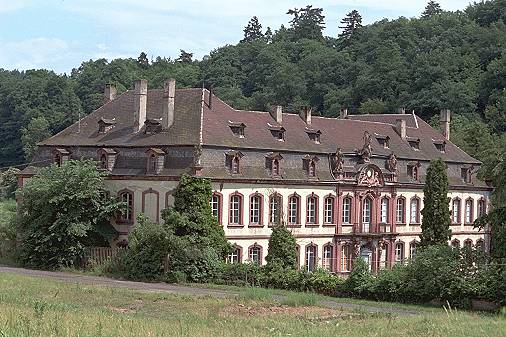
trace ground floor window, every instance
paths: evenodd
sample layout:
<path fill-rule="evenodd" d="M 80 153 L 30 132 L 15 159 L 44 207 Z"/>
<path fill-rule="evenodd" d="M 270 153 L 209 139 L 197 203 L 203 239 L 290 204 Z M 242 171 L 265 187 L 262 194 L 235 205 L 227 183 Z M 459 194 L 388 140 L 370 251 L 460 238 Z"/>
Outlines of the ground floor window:
<path fill-rule="evenodd" d="M 346 272 L 350 271 L 351 253 L 351 249 L 350 245 L 343 245 L 341 248 L 341 271 Z"/>
<path fill-rule="evenodd" d="M 254 246 L 249 249 L 249 258 L 250 262 L 259 265 L 261 265 L 261 247 L 257 246 Z"/>
<path fill-rule="evenodd" d="M 306 267 L 308 272 L 311 272 L 315 270 L 317 266 L 317 247 L 314 245 L 310 245 L 306 247 Z"/>
<path fill-rule="evenodd" d="M 323 247 L 323 258 L 322 262 L 323 268 L 328 270 L 331 271 L 332 271 L 333 259 L 333 246 L 329 244 L 328 244 Z"/>
<path fill-rule="evenodd" d="M 241 250 L 239 247 L 235 247 L 233 251 L 232 252 L 228 254 L 226 262 L 229 263 L 240 263 L 241 254 Z"/>

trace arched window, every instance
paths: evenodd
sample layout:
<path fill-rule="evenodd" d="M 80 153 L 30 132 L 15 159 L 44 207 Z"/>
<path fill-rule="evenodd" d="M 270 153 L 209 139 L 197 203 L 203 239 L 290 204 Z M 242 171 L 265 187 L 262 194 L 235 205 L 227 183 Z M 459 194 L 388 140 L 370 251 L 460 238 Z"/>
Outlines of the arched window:
<path fill-rule="evenodd" d="M 288 223 L 291 225 L 296 224 L 300 224 L 300 197 L 297 195 L 293 195 L 289 197 L 288 214 Z"/>
<path fill-rule="evenodd" d="M 238 174 L 240 171 L 240 161 L 239 156 L 235 156 L 232 158 L 231 165 L 231 172 L 234 174 Z"/>
<path fill-rule="evenodd" d="M 153 173 L 157 172 L 157 156 L 156 158 L 155 154 L 151 154 L 148 159 L 149 161 L 148 166 L 150 174 L 151 173 Z"/>
<path fill-rule="evenodd" d="M 232 225 L 242 225 L 242 195 L 241 195 L 237 193 L 230 196 L 229 215 L 229 224 Z"/>
<path fill-rule="evenodd" d="M 262 209 L 263 199 L 261 195 L 257 194 L 255 194 L 250 197 L 250 225 L 262 225 L 262 213 L 263 215 Z"/>
<path fill-rule="evenodd" d="M 254 264 L 261 265 L 262 263 L 262 249 L 259 245 L 255 244 L 249 248 L 248 255 L 249 261 Z"/>
<path fill-rule="evenodd" d="M 273 176 L 279 176 L 280 174 L 280 164 L 278 159 L 273 159 L 272 164 L 272 172 L 271 172 Z"/>
<path fill-rule="evenodd" d="M 121 213 L 120 214 L 119 221 L 122 222 L 133 222 L 134 216 L 134 196 L 133 192 L 127 190 L 119 192 L 120 201 L 124 203 L 124 208 L 123 208 Z"/>
<path fill-rule="evenodd" d="M 366 198 L 363 200 L 362 211 L 362 230 L 364 233 L 368 233 L 370 228 L 372 202 L 370 198 Z"/>
<path fill-rule="evenodd" d="M 467 199 L 465 203 L 465 223 L 467 224 L 471 224 L 473 221 L 473 208 L 474 204 L 472 199 Z"/>
<path fill-rule="evenodd" d="M 406 222 L 405 218 L 406 220 L 405 213 L 406 215 L 405 208 L 405 199 L 401 197 L 399 198 L 397 198 L 396 205 L 396 223 L 400 224 L 404 224 Z"/>
<path fill-rule="evenodd" d="M 484 242 L 483 239 L 478 239 L 476 242 L 475 247 L 477 251 L 484 252 L 485 250 Z"/>
<path fill-rule="evenodd" d="M 417 243 L 418 242 L 414 241 L 410 243 L 409 248 L 410 259 L 412 259 L 416 257 L 417 249 Z"/>
<path fill-rule="evenodd" d="M 213 216 L 221 223 L 221 195 L 217 193 L 213 193 L 212 197 L 210 202 Z"/>
<path fill-rule="evenodd" d="M 335 223 L 334 222 L 334 207 L 335 201 L 334 197 L 329 196 L 325 198 L 324 205 L 324 223 L 329 224 Z"/>
<path fill-rule="evenodd" d="M 381 223 L 389 223 L 389 199 L 387 198 L 382 198 L 381 201 L 381 211 L 380 218 Z"/>
<path fill-rule="evenodd" d="M 241 247 L 237 246 L 234 246 L 234 248 L 232 252 L 227 255 L 226 263 L 240 263 L 241 261 L 241 257 L 242 251 Z"/>
<path fill-rule="evenodd" d="M 316 165 L 314 160 L 310 160 L 309 162 L 308 169 L 308 176 L 311 177 L 315 177 L 316 175 Z"/>
<path fill-rule="evenodd" d="M 341 246 L 341 270 L 342 272 L 346 272 L 350 271 L 351 253 L 351 246 L 347 244 Z"/>
<path fill-rule="evenodd" d="M 313 244 L 306 246 L 306 257 L 305 259 L 307 271 L 310 272 L 314 271 L 317 267 L 317 246 Z"/>
<path fill-rule="evenodd" d="M 461 220 L 461 203 L 460 199 L 457 198 L 452 201 L 452 223 L 456 224 L 460 224 Z"/>
<path fill-rule="evenodd" d="M 317 196 L 313 195 L 312 195 L 307 198 L 307 204 L 306 223 L 309 224 L 317 224 L 318 222 L 318 200 Z"/>
<path fill-rule="evenodd" d="M 280 223 L 281 203 L 281 197 L 279 194 L 275 193 L 270 196 L 269 201 L 269 223 L 272 224 L 278 224 Z"/>
<path fill-rule="evenodd" d="M 410 204 L 410 223 L 416 224 L 420 223 L 420 200 L 417 198 L 412 198 Z"/>
<path fill-rule="evenodd" d="M 418 181 L 419 175 L 419 173 L 418 166 L 413 166 L 412 169 L 412 179 L 416 181 Z"/>
<path fill-rule="evenodd" d="M 478 216 L 480 217 L 486 214 L 486 204 L 484 199 L 480 199 L 478 202 Z"/>
<path fill-rule="evenodd" d="M 107 160 L 107 156 L 106 154 L 102 154 L 100 157 L 100 168 L 103 169 L 108 169 Z"/>
<path fill-rule="evenodd" d="M 395 263 L 398 264 L 402 264 L 404 261 L 404 243 L 402 242 L 397 242 L 395 246 Z"/>
<path fill-rule="evenodd" d="M 342 222 L 345 224 L 347 224 L 351 223 L 351 198 L 349 197 L 345 197 L 343 200 L 343 207 Z"/>
<path fill-rule="evenodd" d="M 333 246 L 330 244 L 326 244 L 328 245 L 323 246 L 323 255 L 322 264 L 323 268 L 328 270 L 331 271 L 332 271 L 333 267 Z"/>
<path fill-rule="evenodd" d="M 472 245 L 472 240 L 470 239 L 466 239 L 464 242 L 464 248 L 471 249 L 472 249 L 473 243 Z"/>
<path fill-rule="evenodd" d="M 451 246 L 454 248 L 460 248 L 460 241 L 457 239 L 453 239 L 451 242 Z"/>

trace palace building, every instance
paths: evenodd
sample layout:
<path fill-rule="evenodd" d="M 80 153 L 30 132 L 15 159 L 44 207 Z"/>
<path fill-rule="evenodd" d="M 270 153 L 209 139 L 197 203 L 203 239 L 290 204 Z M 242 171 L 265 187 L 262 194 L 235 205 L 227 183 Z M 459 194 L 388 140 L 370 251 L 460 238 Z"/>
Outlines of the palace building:
<path fill-rule="evenodd" d="M 182 174 L 211 178 L 213 192 L 211 203 L 213 214 L 224 228 L 227 237 L 236 249 L 227 259 L 231 262 L 245 262 L 264 263 L 272 224 L 286 223 L 297 239 L 299 265 L 311 270 L 319 266 L 341 274 L 351 271 L 353 257 L 362 256 L 374 271 L 400 263 L 415 255 L 419 238 L 425 176 L 430 160 L 439 156 L 446 162 L 450 185 L 452 245 L 488 250 L 489 232 L 473 229 L 473 220 L 487 211 L 492 188 L 475 177 L 481 163 L 449 141 L 450 112 L 442 109 L 440 119 L 442 134 L 414 114 L 400 109 L 397 114 L 350 115 L 342 108 L 340 118 L 313 117 L 311 109 L 302 109 L 299 114 L 282 112 L 282 106 L 276 106 L 269 112 L 236 110 L 205 89 L 175 89 L 175 80 L 166 81 L 163 89 L 148 89 L 146 80 L 135 81 L 134 89 L 117 95 L 114 86 L 106 85 L 104 105 L 56 135 L 40 143 L 32 165 L 23 170 L 20 176 L 20 186 L 35 173 L 37 165 L 62 164 L 69 159 L 90 158 L 96 159 L 101 168 L 111 172 L 106 182 L 109 191 L 128 204 L 128 209 L 112 223 L 119 233 L 118 241 L 126 239 L 139 213 L 144 213 L 154 221 L 161 221 L 160 212 L 173 202 L 173 193 Z"/>

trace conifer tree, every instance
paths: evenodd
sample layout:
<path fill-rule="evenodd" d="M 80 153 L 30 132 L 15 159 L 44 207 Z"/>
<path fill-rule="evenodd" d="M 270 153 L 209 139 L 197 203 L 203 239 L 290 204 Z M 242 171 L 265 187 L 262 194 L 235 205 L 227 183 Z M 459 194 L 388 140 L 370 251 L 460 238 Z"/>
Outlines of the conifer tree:
<path fill-rule="evenodd" d="M 263 37 L 264 36 L 262 32 L 262 26 L 256 16 L 253 16 L 250 20 L 247 25 L 244 29 L 244 38 L 240 41 L 243 42 L 250 42 Z"/>
<path fill-rule="evenodd" d="M 448 179 L 446 172 L 446 165 L 440 157 L 439 159 L 432 160 L 427 171 L 426 182 L 424 188 L 424 207 L 422 211 L 422 223 L 421 227 L 422 233 L 420 236 L 421 242 L 421 246 L 426 246 L 442 244 L 447 244 L 451 236 L 451 232 L 450 228 L 451 220 L 449 207 L 450 199 L 448 195 L 449 186 Z"/>
<path fill-rule="evenodd" d="M 324 21 L 325 17 L 324 17 L 322 8 L 313 8 L 310 4 L 304 8 L 300 9 L 296 8 L 288 10 L 287 14 L 294 16 L 290 22 L 291 26 L 290 30 L 292 33 L 295 40 L 304 38 L 311 39 L 323 39 L 323 35 L 322 32 L 325 27 Z"/>
<path fill-rule="evenodd" d="M 354 33 L 361 27 L 362 27 L 362 18 L 360 14 L 357 10 L 352 11 L 346 15 L 346 17 L 341 20 L 341 24 L 344 26 L 339 26 L 339 28 L 343 30 L 341 34 L 339 34 L 339 37 L 344 37 L 342 38 L 348 39 L 353 36 Z"/>
<path fill-rule="evenodd" d="M 430 17 L 434 15 L 441 14 L 443 11 L 440 5 L 440 4 L 433 0 L 430 0 L 426 6 L 424 12 L 422 13 L 422 17 L 426 17 L 424 18 Z"/>
<path fill-rule="evenodd" d="M 180 56 L 175 60 L 184 63 L 192 63 L 193 53 L 185 51 L 186 50 L 181 49 L 180 52 Z"/>
<path fill-rule="evenodd" d="M 145 52 L 141 52 L 137 60 L 137 63 L 140 68 L 145 69 L 149 67 L 149 61 Z"/>
<path fill-rule="evenodd" d="M 268 253 L 266 257 L 267 266 L 271 268 L 284 268 L 295 269 L 297 260 L 296 255 L 296 241 L 292 233 L 283 225 L 277 225 L 273 227 L 268 244 Z"/>

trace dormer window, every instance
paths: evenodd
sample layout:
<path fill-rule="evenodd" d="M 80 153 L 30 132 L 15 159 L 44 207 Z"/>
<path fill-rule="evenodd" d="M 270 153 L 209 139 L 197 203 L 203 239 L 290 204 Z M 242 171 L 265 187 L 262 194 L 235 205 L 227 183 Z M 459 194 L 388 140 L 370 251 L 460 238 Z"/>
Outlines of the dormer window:
<path fill-rule="evenodd" d="M 59 167 L 63 165 L 64 163 L 70 159 L 70 152 L 65 149 L 61 148 L 56 148 L 53 152 L 53 162 Z"/>
<path fill-rule="evenodd" d="M 245 129 L 246 125 L 243 123 L 236 123 L 229 121 L 229 126 L 234 135 L 240 138 L 244 138 L 245 136 Z"/>
<path fill-rule="evenodd" d="M 388 149 L 389 147 L 389 139 L 391 139 L 387 136 L 376 134 L 376 138 L 380 146 L 384 147 L 382 148 Z"/>
<path fill-rule="evenodd" d="M 161 171 L 164 165 L 164 162 L 165 152 L 158 148 L 150 148 L 150 149 L 146 151 L 147 155 L 147 173 L 150 174 L 160 174 Z"/>
<path fill-rule="evenodd" d="M 239 174 L 241 169 L 240 166 L 240 161 L 243 156 L 243 155 L 240 151 L 236 151 L 232 150 L 226 153 L 226 164 L 231 174 Z"/>
<path fill-rule="evenodd" d="M 439 152 L 444 153 L 445 153 L 445 148 L 446 142 L 442 140 L 435 140 L 433 141 L 434 145 Z"/>
<path fill-rule="evenodd" d="M 320 144 L 320 139 L 321 131 L 319 130 L 306 129 L 306 133 L 308 134 L 309 139 L 315 143 L 316 144 Z"/>
<path fill-rule="evenodd" d="M 420 146 L 420 139 L 415 138 L 407 137 L 408 142 L 411 148 L 416 151 L 419 151 L 420 149 L 419 144 Z"/>
<path fill-rule="evenodd" d="M 271 170 L 272 176 L 279 176 L 280 172 L 279 164 L 279 160 L 278 159 L 274 159 L 272 162 L 272 172 Z"/>
<path fill-rule="evenodd" d="M 106 133 L 112 129 L 115 125 L 116 123 L 115 118 L 112 119 L 102 118 L 98 121 L 99 129 L 99 133 Z"/>
<path fill-rule="evenodd" d="M 464 183 L 468 183 L 468 184 L 472 182 L 472 172 L 471 168 L 467 167 L 462 167 L 461 170 L 461 178 Z"/>
<path fill-rule="evenodd" d="M 419 182 L 419 173 L 420 163 L 418 162 L 409 162 L 407 166 L 407 173 L 410 178 L 414 181 Z"/>
<path fill-rule="evenodd" d="M 303 165 L 308 177 L 311 178 L 316 178 L 316 163 L 319 159 L 315 156 L 314 156 L 307 155 L 303 157 Z"/>
<path fill-rule="evenodd" d="M 266 169 L 269 170 L 272 177 L 280 177 L 281 173 L 281 169 L 280 167 L 282 156 L 278 153 L 269 153 L 266 157 Z"/>
<path fill-rule="evenodd" d="M 97 151 L 97 152 L 99 163 L 99 168 L 102 169 L 110 171 L 114 168 L 117 153 L 114 149 L 108 148 L 102 148 Z"/>
<path fill-rule="evenodd" d="M 273 137 L 279 141 L 284 141 L 285 139 L 285 132 L 286 130 L 281 126 L 277 126 L 269 124 L 268 123 L 268 128 L 273 136 Z"/>
<path fill-rule="evenodd" d="M 161 119 L 147 119 L 145 122 L 145 134 L 154 134 L 159 132 L 162 130 Z"/>

